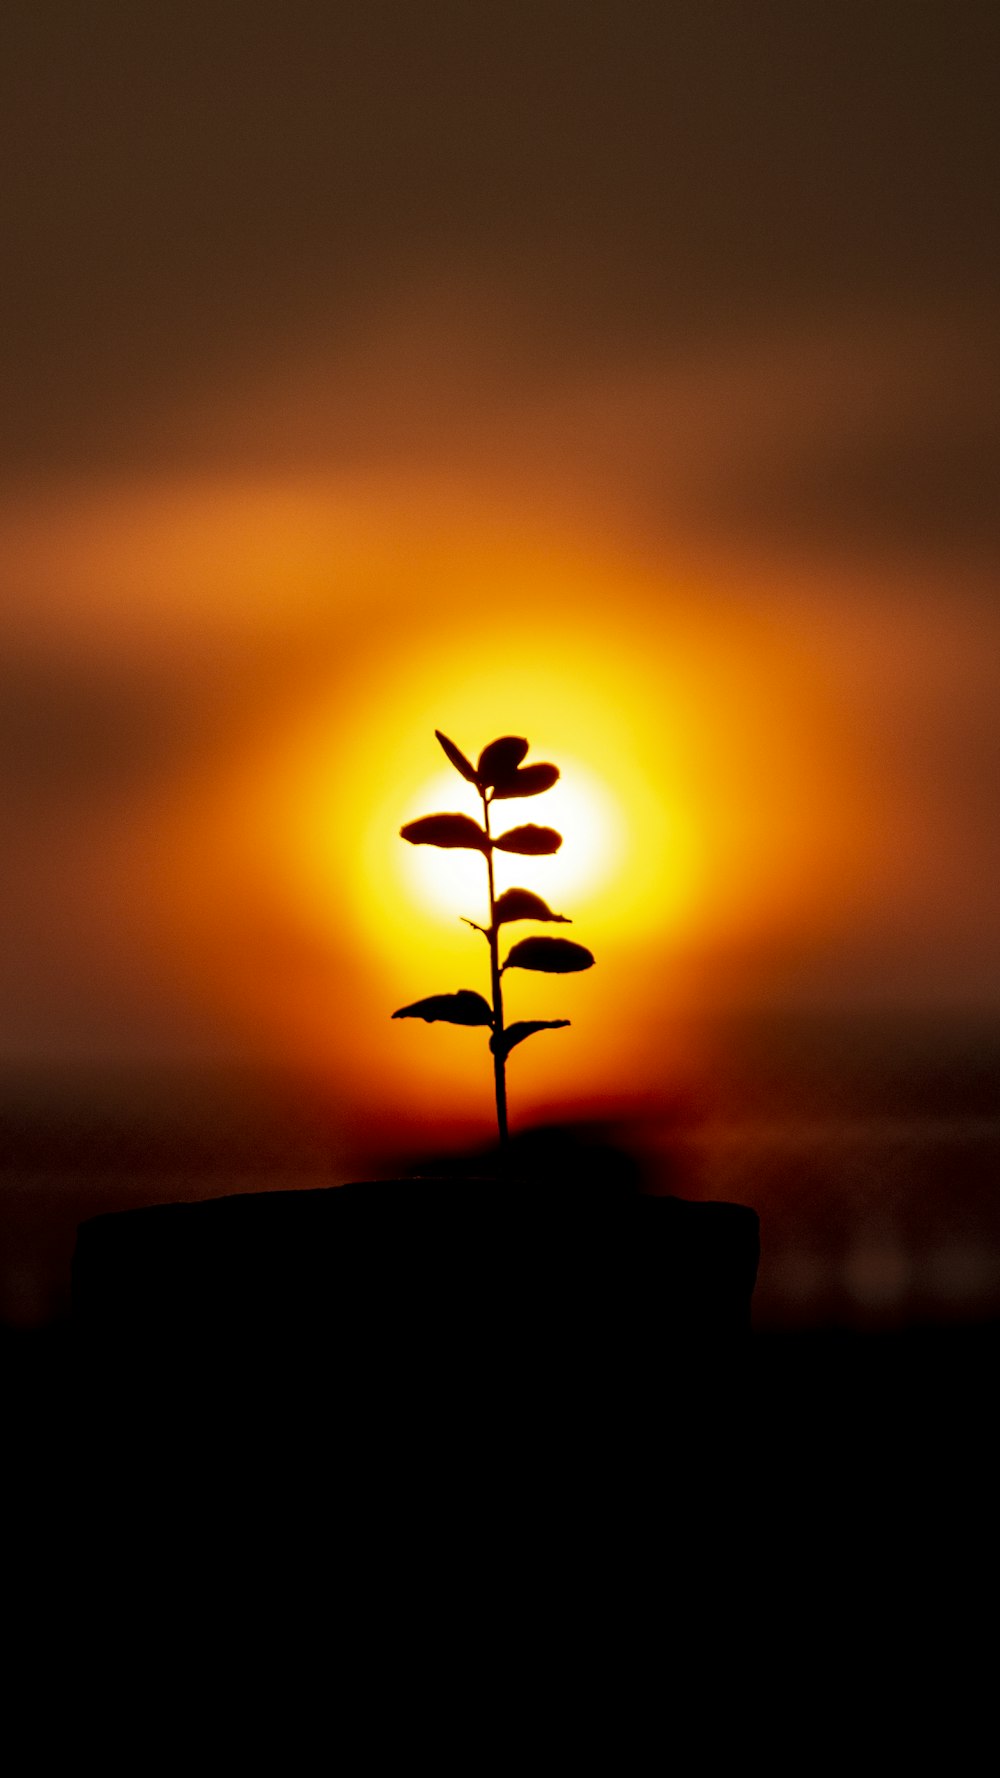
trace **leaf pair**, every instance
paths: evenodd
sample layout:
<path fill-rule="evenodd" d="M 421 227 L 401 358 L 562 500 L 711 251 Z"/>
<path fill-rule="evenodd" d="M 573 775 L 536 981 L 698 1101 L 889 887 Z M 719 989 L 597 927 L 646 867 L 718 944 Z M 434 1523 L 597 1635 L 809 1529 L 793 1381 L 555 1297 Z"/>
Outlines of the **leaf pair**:
<path fill-rule="evenodd" d="M 518 942 L 512 948 L 502 968 L 516 967 L 549 973 L 573 973 L 591 967 L 594 962 L 593 954 L 583 946 L 564 939 L 533 937 Z M 460 990 L 454 993 L 431 996 L 393 1012 L 392 1018 L 419 1017 L 428 1022 L 444 1021 L 467 1026 L 493 1026 L 494 1020 L 490 1005 L 480 994 L 469 990 Z M 521 1030 L 524 1037 L 535 1029 L 552 1028 L 552 1021 L 531 1022 L 530 1026 L 512 1025 L 510 1031 Z M 555 1021 L 561 1025 L 569 1021 Z"/>
<path fill-rule="evenodd" d="M 394 1012 L 392 1018 L 419 1018 L 427 1022 L 443 1021 L 465 1026 L 493 1026 L 493 1018 L 488 1004 L 482 996 L 469 990 L 460 990 L 455 993 L 431 996 Z M 491 1037 L 489 1047 L 494 1054 L 499 1054 L 505 1059 L 512 1049 L 537 1031 L 568 1026 L 568 1019 L 519 1021 L 506 1028 L 498 1040 L 496 1036 Z"/>
<path fill-rule="evenodd" d="M 491 790 L 493 800 L 533 796 L 552 788 L 559 778 L 559 769 L 553 764 L 539 762 L 523 768 L 521 764 L 528 749 L 528 741 L 522 737 L 504 736 L 489 744 L 482 750 L 476 768 L 448 737 L 436 730 L 436 737 L 449 760 L 467 781 L 474 784 L 482 795 Z"/>
<path fill-rule="evenodd" d="M 502 968 L 514 967 L 547 973 L 574 973 L 592 967 L 594 956 L 585 946 L 558 938 L 532 937 L 520 941 L 513 946 Z M 419 1017 L 428 1022 L 444 1021 L 467 1026 L 493 1026 L 493 1013 L 487 1001 L 475 991 L 460 990 L 455 993 L 431 996 L 394 1012 L 392 1018 Z M 531 1029 L 550 1028 L 551 1020 L 532 1025 Z M 521 1027 L 510 1026 L 511 1032 Z"/>
<path fill-rule="evenodd" d="M 528 824 L 512 829 L 492 840 L 475 820 L 461 813 L 442 813 L 423 817 L 402 826 L 400 836 L 412 844 L 427 844 L 446 849 L 473 849 L 488 853 L 492 848 L 528 856 L 550 855 L 558 851 L 562 843 L 562 836 L 554 829 Z"/>

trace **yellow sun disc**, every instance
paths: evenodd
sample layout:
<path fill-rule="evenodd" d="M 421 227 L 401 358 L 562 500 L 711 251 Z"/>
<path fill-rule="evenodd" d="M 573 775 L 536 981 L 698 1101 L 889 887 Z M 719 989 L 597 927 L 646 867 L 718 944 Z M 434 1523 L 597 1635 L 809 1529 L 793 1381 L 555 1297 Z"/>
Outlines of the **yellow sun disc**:
<path fill-rule="evenodd" d="M 531 823 L 555 828 L 563 837 L 563 846 L 553 857 L 529 858 L 496 850 L 494 861 L 497 894 L 514 885 L 529 886 L 544 897 L 555 912 L 578 910 L 599 893 L 619 865 L 623 845 L 622 820 L 606 787 L 573 761 L 564 760 L 561 781 L 543 797 L 498 801 L 490 810 L 491 831 L 495 839 L 513 827 Z M 481 853 L 404 844 L 395 855 L 403 895 L 442 917 L 463 915 L 484 922 L 487 914 L 487 873 Z M 412 815 L 407 804 L 406 820 L 421 814 L 455 809 L 481 820 L 481 802 L 475 791 L 448 769 L 426 781 L 414 795 Z"/>

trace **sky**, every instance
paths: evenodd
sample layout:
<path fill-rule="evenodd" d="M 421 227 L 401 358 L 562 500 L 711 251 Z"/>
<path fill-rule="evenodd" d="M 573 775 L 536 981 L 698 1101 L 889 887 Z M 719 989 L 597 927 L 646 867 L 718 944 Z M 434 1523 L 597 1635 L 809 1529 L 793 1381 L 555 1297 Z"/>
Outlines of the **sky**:
<path fill-rule="evenodd" d="M 7 837 L 0 1056 L 7 1065 L 258 1056 L 326 1067 L 371 1107 L 478 1102 L 482 1061 L 463 1032 L 388 1023 L 391 1008 L 426 993 L 478 985 L 465 879 L 433 881 L 395 836 L 432 793 L 466 807 L 432 736 L 440 726 L 469 753 L 508 730 L 563 767 L 566 874 L 535 867 L 525 885 L 561 898 L 599 965 L 586 979 L 525 986 L 523 1016 L 572 1016 L 572 1030 L 537 1039 L 535 1094 L 645 1092 L 695 1011 L 741 1007 L 985 1008 L 1000 1003 L 997 693 L 1000 675 L 995 80 L 1000 22 L 987 3 L 909 3 L 448 4 L 83 6 L 14 0 L 3 9 L 0 481 L 3 796 Z"/>

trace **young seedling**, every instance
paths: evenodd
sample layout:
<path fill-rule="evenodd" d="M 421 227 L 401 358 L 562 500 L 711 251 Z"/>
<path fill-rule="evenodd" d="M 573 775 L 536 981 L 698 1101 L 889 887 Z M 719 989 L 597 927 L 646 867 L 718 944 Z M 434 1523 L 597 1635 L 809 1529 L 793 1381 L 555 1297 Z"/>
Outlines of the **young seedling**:
<path fill-rule="evenodd" d="M 545 936 L 528 937 L 513 944 L 502 965 L 499 959 L 500 926 L 523 920 L 550 923 L 570 923 L 565 915 L 554 913 L 540 896 L 524 888 L 508 888 L 498 898 L 495 892 L 493 854 L 496 850 L 530 857 L 552 855 L 562 846 L 562 837 L 555 829 L 530 824 L 513 827 L 493 838 L 489 815 L 493 802 L 538 795 L 550 789 L 560 776 L 557 766 L 546 763 L 522 765 L 529 743 L 521 737 L 503 736 L 484 748 L 475 767 L 449 738 L 435 730 L 436 738 L 453 766 L 477 790 L 482 806 L 482 825 L 463 813 L 446 813 L 424 816 L 400 828 L 401 837 L 411 844 L 477 850 L 484 855 L 488 881 L 489 923 L 486 927 L 463 917 L 464 922 L 485 937 L 489 950 L 491 1001 L 471 989 L 431 996 L 396 1011 L 392 1018 L 413 1018 L 489 1028 L 501 1153 L 506 1149 L 508 1137 L 506 1063 L 510 1050 L 538 1031 L 568 1026 L 568 1019 L 518 1021 L 505 1028 L 501 980 L 506 969 L 517 968 L 557 974 L 576 972 L 592 967 L 595 958 L 587 948 L 565 939 Z"/>

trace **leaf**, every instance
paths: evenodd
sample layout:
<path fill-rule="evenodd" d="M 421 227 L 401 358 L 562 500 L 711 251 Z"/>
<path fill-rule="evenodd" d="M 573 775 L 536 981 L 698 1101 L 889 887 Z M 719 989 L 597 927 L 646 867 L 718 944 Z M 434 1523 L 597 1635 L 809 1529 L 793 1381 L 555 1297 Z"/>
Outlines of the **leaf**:
<path fill-rule="evenodd" d="M 498 928 L 502 923 L 527 919 L 559 923 L 572 923 L 567 917 L 553 912 L 540 896 L 521 888 L 510 888 L 499 897 L 495 905 L 495 923 Z"/>
<path fill-rule="evenodd" d="M 485 788 L 508 778 L 520 764 L 528 750 L 528 741 L 522 737 L 504 736 L 488 744 L 480 754 L 477 769 L 478 780 Z"/>
<path fill-rule="evenodd" d="M 429 1022 L 443 1021 L 465 1026 L 493 1026 L 493 1016 L 489 1005 L 480 994 L 467 990 L 461 990 L 454 993 L 431 996 L 396 1011 L 392 1015 L 392 1019 L 407 1018 L 419 1018 Z"/>
<path fill-rule="evenodd" d="M 550 973 L 572 973 L 592 967 L 595 960 L 592 953 L 580 944 L 560 938 L 537 936 L 521 940 L 512 947 L 503 967 L 515 967 Z"/>
<path fill-rule="evenodd" d="M 420 818 L 403 826 L 400 830 L 400 836 L 413 844 L 428 844 L 443 848 L 455 848 L 476 849 L 486 852 L 490 843 L 483 828 L 470 817 L 460 813 L 443 813 Z"/>
<path fill-rule="evenodd" d="M 526 766 L 495 783 L 493 793 L 493 800 L 533 796 L 552 788 L 559 778 L 559 768 L 549 763 L 538 763 Z"/>
<path fill-rule="evenodd" d="M 436 737 L 449 760 L 464 778 L 471 783 L 477 783 L 477 777 L 475 769 L 457 746 L 446 736 L 441 731 L 435 730 Z"/>
<path fill-rule="evenodd" d="M 534 856 L 549 855 L 557 852 L 562 843 L 562 836 L 552 828 L 527 824 L 509 830 L 494 841 L 494 846 L 499 850 Z"/>
<path fill-rule="evenodd" d="M 496 1037 L 491 1038 L 489 1047 L 495 1054 L 498 1050 L 505 1058 L 513 1048 L 537 1031 L 565 1027 L 571 1023 L 565 1018 L 555 1020 L 517 1021 L 506 1029 L 499 1044 Z"/>

